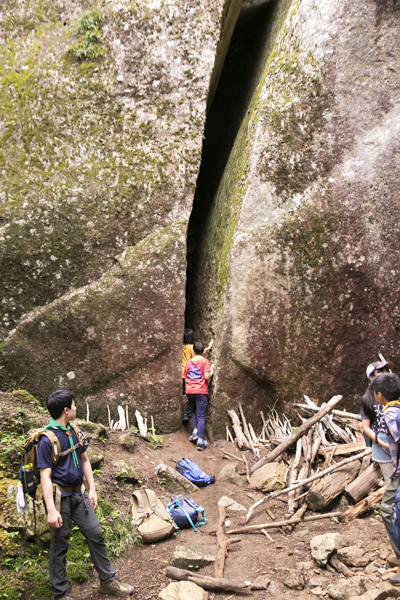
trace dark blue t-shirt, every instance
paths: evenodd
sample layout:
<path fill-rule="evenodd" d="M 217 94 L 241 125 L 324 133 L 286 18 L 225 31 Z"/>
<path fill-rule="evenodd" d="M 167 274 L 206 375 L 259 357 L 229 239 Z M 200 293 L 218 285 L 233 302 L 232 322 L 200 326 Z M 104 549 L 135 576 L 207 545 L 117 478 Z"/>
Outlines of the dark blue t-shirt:
<path fill-rule="evenodd" d="M 76 448 L 76 454 L 78 458 L 79 468 L 75 467 L 72 452 L 70 452 L 66 455 L 61 457 L 56 465 L 52 467 L 52 450 L 51 443 L 46 436 L 42 436 L 38 445 L 38 468 L 52 468 L 51 480 L 62 487 L 80 486 L 83 480 L 83 473 L 80 448 Z M 69 436 L 65 432 L 58 428 L 51 428 L 51 430 L 57 437 L 60 443 L 62 452 L 70 448 Z M 74 430 L 70 428 L 74 445 L 78 444 L 78 440 Z M 88 445 L 84 440 L 83 452 L 86 452 Z M 69 492 L 62 492 L 61 495 L 63 497 L 71 495 Z M 75 494 L 80 494 L 78 490 Z"/>

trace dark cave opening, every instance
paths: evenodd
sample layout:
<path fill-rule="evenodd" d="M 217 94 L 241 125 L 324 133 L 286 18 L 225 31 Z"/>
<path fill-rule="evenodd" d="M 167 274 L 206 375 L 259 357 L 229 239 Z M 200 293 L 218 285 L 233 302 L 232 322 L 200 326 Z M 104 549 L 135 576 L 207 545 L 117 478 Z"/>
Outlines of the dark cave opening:
<path fill-rule="evenodd" d="M 202 158 L 192 210 L 188 225 L 187 242 L 187 270 L 185 326 L 194 329 L 196 300 L 195 298 L 197 265 L 200 259 L 207 220 L 226 165 L 241 124 L 259 80 L 264 66 L 264 50 L 266 46 L 267 38 L 270 33 L 268 25 L 278 0 L 256 0 L 245 2 L 237 20 L 213 101 L 207 115 L 202 152 Z"/>

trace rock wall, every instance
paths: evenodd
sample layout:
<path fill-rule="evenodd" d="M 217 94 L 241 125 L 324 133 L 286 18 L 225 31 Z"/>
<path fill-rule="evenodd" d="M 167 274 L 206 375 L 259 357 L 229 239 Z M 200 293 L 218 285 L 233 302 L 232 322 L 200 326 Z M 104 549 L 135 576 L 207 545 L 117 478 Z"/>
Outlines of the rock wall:
<path fill-rule="evenodd" d="M 366 0 L 333 3 L 326 0 L 294 0 L 282 20 L 277 2 L 272 19 L 281 19 L 261 78 L 241 126 L 201 238 L 192 286 L 196 291 L 189 318 L 204 339 L 214 336 L 217 340 L 213 360 L 217 366 L 212 395 L 213 430 L 223 431 L 227 408 L 243 401 L 248 415 L 256 421 L 258 411 L 277 401 L 280 409 L 290 412 L 290 403 L 301 399 L 303 392 L 322 402 L 337 393 L 344 394 L 344 406 L 357 410 L 357 396 L 366 389 L 365 367 L 381 352 L 399 364 L 399 227 L 399 62 L 397 50 L 400 28 L 399 2 Z"/>
<path fill-rule="evenodd" d="M 81 395 L 90 396 L 96 418 L 104 417 L 105 401 L 116 404 L 118 398 L 130 396 L 132 405 L 154 415 L 158 427 L 170 428 L 179 424 L 178 409 L 181 392 L 180 358 L 185 305 L 185 222 L 189 217 L 199 167 L 209 85 L 217 86 L 221 66 L 243 0 L 209 1 L 51 0 L 5 0 L 0 7 L 0 209 L 0 268 L 1 272 L 0 333 L 4 338 L 3 378 L 8 384 L 19 380 L 42 400 L 56 387 L 69 386 Z"/>
<path fill-rule="evenodd" d="M 227 407 L 242 401 L 251 419 L 272 402 L 289 413 L 291 403 L 305 393 L 321 402 L 340 392 L 347 408 L 356 409 L 356 396 L 365 390 L 365 366 L 381 352 L 398 363 L 399 275 L 396 259 L 399 253 L 399 63 L 400 3 L 396 0 L 345 0 L 339 4 L 325 0 L 244 0 L 233 0 L 214 2 L 150 1 L 6 0 L 0 10 L 0 135 L 1 201 L 0 250 L 4 382 L 20 382 L 42 400 L 54 387 L 69 386 L 93 405 L 93 419 L 105 418 L 105 404 L 115 405 L 123 399 L 156 418 L 156 426 L 167 430 L 179 425 L 180 355 L 185 306 L 185 232 L 200 168 L 203 134 L 218 126 L 218 156 L 214 162 L 206 143 L 193 214 L 200 215 L 190 233 L 186 324 L 194 327 L 198 338 L 216 338 L 212 359 L 217 367 L 212 386 L 210 419 L 215 432 L 223 431 Z M 221 122 L 212 107 L 232 106 L 234 93 L 242 105 L 235 111 L 235 123 Z M 241 63 L 246 75 L 236 73 L 232 57 L 249 43 L 254 50 Z M 251 18 L 259 14 L 265 23 L 252 38 Z M 217 162 L 223 178 L 215 177 Z"/>

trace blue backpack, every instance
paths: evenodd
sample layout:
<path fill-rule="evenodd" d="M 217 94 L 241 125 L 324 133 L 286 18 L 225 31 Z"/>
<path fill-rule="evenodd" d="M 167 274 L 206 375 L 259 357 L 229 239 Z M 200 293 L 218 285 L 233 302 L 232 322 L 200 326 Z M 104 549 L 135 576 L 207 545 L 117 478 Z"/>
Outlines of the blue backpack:
<path fill-rule="evenodd" d="M 399 549 L 400 543 L 400 489 L 399 487 L 396 493 L 395 501 L 392 507 L 392 514 L 390 520 L 390 531 L 396 545 Z"/>
<path fill-rule="evenodd" d="M 190 481 L 199 487 L 204 487 L 207 485 L 215 483 L 215 476 L 210 476 L 203 472 L 200 468 L 195 462 L 188 458 L 184 458 L 176 464 L 176 470 L 182 475 Z"/>
<path fill-rule="evenodd" d="M 400 486 L 397 490 L 394 502 L 392 508 L 392 514 L 390 520 L 390 531 L 393 538 L 397 547 L 400 548 Z M 397 428 L 400 433 L 400 411 L 399 409 L 396 419 Z"/>
<path fill-rule="evenodd" d="M 181 495 L 179 495 L 172 498 L 170 503 L 166 507 L 167 511 L 172 517 L 176 526 L 179 528 L 187 528 L 192 527 L 196 531 L 199 526 L 207 523 L 205 512 L 203 507 L 199 506 L 192 498 L 186 498 Z M 203 519 L 199 522 L 199 513 Z"/>

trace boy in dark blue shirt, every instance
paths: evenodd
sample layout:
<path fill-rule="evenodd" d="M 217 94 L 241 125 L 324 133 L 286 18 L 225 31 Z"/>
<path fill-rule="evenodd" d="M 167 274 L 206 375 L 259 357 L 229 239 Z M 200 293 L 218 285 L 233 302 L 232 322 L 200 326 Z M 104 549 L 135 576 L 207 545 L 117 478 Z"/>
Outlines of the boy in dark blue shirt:
<path fill-rule="evenodd" d="M 55 434 L 60 444 L 60 449 L 54 449 L 59 456 L 56 466 L 52 463 L 53 450 L 51 441 L 45 436 L 40 439 L 38 447 L 38 466 L 40 473 L 44 500 L 47 512 L 47 519 L 51 532 L 51 542 L 49 556 L 49 568 L 54 600 L 73 599 L 70 595 L 66 572 L 66 556 L 68 548 L 70 531 L 70 520 L 73 520 L 87 541 L 93 562 L 100 578 L 100 593 L 123 597 L 125 598 L 133 592 L 133 587 L 115 579 L 116 572 L 109 559 L 100 524 L 93 510 L 97 507 L 97 497 L 91 465 L 86 453 L 88 446 L 87 441 L 79 431 L 79 440 L 75 429 L 70 426 L 70 422 L 76 419 L 76 409 L 73 393 L 66 390 L 57 390 L 48 397 L 46 402 L 51 418 L 48 427 Z M 83 481 L 84 475 L 89 486 L 88 496 L 84 491 Z"/>

